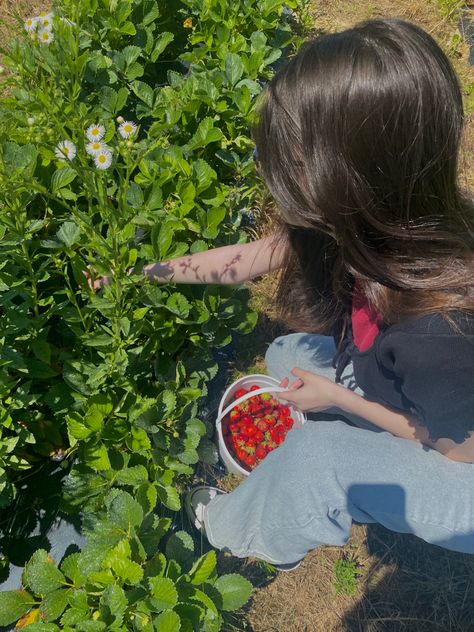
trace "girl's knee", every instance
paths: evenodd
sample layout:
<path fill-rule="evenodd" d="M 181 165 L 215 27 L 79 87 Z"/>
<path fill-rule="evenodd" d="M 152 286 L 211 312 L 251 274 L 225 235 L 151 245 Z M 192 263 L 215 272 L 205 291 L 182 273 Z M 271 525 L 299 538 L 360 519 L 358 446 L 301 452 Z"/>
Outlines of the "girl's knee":
<path fill-rule="evenodd" d="M 294 365 L 293 359 L 294 357 L 294 338 L 300 334 L 288 334 L 290 335 L 281 336 L 275 339 L 269 346 L 265 355 L 265 361 L 269 375 L 281 379 L 287 376 L 290 377 L 290 372 Z"/>

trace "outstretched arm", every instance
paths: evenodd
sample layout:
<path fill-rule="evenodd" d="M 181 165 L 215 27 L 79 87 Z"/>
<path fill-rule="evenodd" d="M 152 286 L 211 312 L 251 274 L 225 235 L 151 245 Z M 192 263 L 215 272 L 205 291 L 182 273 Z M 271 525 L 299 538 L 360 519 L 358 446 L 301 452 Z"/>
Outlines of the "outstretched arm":
<path fill-rule="evenodd" d="M 277 247 L 277 236 L 271 236 L 244 244 L 235 244 L 193 254 L 162 262 L 145 265 L 142 270 L 144 275 L 153 281 L 162 282 L 171 281 L 176 283 L 213 284 L 241 284 L 253 278 L 277 269 L 282 266 L 283 258 L 282 249 Z"/>
<path fill-rule="evenodd" d="M 135 274 L 142 274 L 153 282 L 163 283 L 167 282 L 197 284 L 240 284 L 266 273 L 272 272 L 282 266 L 285 246 L 276 234 L 255 241 L 242 244 L 235 244 L 180 257 L 157 263 L 147 264 L 142 268 L 136 267 L 129 271 Z M 109 278 L 104 277 L 89 283 L 96 289 L 110 282 Z"/>

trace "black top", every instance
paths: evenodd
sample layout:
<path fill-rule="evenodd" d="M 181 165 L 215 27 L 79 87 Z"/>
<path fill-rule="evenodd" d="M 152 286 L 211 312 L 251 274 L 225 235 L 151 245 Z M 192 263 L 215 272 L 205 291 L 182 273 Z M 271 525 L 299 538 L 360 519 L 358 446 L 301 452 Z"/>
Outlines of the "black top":
<path fill-rule="evenodd" d="M 345 341 L 343 353 L 335 358 L 337 381 L 349 359 L 353 362 L 355 380 L 368 398 L 404 412 L 414 417 L 428 429 L 430 440 L 435 441 L 441 438 L 449 438 L 459 443 L 463 442 L 474 429 L 474 314 L 467 315 L 457 311 L 450 314 L 461 331 L 457 330 L 439 314 L 410 319 L 392 326 L 382 326 L 371 348 L 362 353 L 356 348 L 350 331 Z"/>

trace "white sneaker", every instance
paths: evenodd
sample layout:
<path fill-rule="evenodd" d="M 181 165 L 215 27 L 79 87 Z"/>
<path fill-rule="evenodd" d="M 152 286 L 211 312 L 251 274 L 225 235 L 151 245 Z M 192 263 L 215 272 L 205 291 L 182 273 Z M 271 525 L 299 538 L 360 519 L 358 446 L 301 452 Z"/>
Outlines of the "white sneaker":
<path fill-rule="evenodd" d="M 220 489 L 209 486 L 197 486 L 190 490 L 185 497 L 185 509 L 193 525 L 205 535 L 204 520 L 204 508 L 210 501 L 218 495 L 221 495 L 227 493 Z"/>

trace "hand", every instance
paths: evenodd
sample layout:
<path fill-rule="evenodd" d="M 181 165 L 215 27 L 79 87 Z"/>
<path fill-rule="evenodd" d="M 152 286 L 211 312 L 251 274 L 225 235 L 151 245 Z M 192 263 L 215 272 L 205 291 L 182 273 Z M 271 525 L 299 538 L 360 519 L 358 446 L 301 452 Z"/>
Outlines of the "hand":
<path fill-rule="evenodd" d="M 96 270 L 90 267 L 88 272 L 84 271 L 83 273 L 87 281 L 89 288 L 95 291 L 99 290 L 105 285 L 109 285 L 111 282 L 111 277 L 102 276 L 96 277 Z"/>
<path fill-rule="evenodd" d="M 299 368 L 295 368 L 291 371 L 298 379 L 290 385 L 287 377 L 280 384 L 283 388 L 288 386 L 288 390 L 277 394 L 278 398 L 283 399 L 293 404 L 303 412 L 311 411 L 318 412 L 337 406 L 337 395 L 341 387 L 331 380 L 327 378 Z"/>

